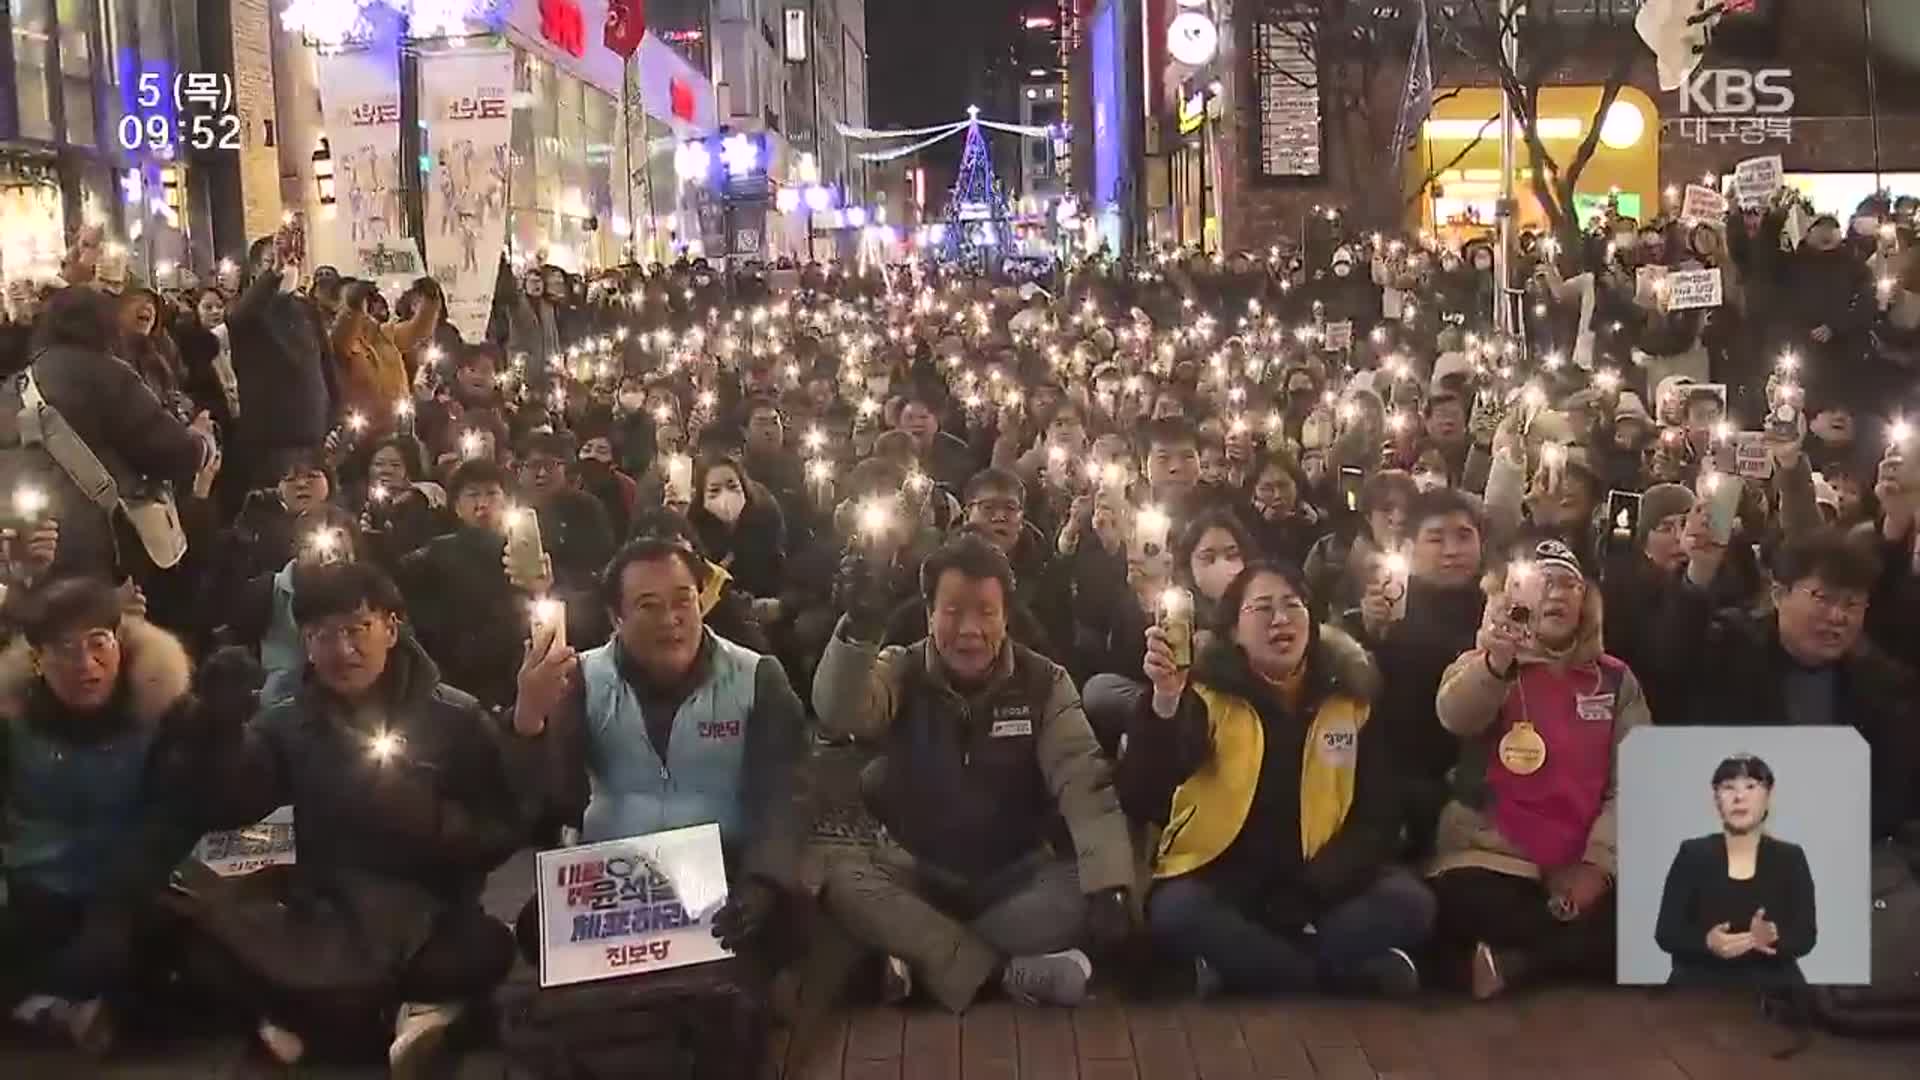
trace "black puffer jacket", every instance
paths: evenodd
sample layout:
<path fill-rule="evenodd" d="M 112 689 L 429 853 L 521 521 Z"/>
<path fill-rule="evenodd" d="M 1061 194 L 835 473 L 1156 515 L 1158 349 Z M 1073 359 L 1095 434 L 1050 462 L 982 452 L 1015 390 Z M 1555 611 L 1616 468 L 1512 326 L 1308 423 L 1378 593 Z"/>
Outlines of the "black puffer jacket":
<path fill-rule="evenodd" d="M 536 742 L 517 739 L 469 696 L 441 682 L 439 670 L 411 636 L 403 634 L 374 693 L 388 728 L 402 739 L 399 752 L 383 762 L 368 755 L 368 736 L 352 728 L 345 705 L 317 683 L 303 682 L 291 697 L 271 707 L 228 739 L 207 765 L 204 812 L 210 828 L 235 827 L 256 821 L 279 806 L 292 804 L 299 823 L 299 858 L 283 895 L 209 902 L 196 912 L 197 927 L 225 945 L 247 969 L 279 983 L 314 989 L 379 987 L 423 946 L 443 912 L 476 904 L 487 875 L 524 843 L 544 759 Z"/>
<path fill-rule="evenodd" d="M 319 312 L 305 296 L 280 291 L 281 272 L 266 271 L 258 275 L 232 306 L 227 317 L 243 425 L 236 442 L 252 451 L 318 447 L 324 442 L 333 416 L 337 390 Z"/>
<path fill-rule="evenodd" d="M 505 538 L 489 530 L 464 526 L 432 542 L 402 561 L 398 581 L 407 603 L 409 616 L 420 643 L 439 665 L 441 677 L 489 707 L 510 704 L 516 693 L 516 679 L 528 633 L 528 597 L 509 583 L 502 562 Z M 569 605 L 569 630 L 574 613 Z"/>

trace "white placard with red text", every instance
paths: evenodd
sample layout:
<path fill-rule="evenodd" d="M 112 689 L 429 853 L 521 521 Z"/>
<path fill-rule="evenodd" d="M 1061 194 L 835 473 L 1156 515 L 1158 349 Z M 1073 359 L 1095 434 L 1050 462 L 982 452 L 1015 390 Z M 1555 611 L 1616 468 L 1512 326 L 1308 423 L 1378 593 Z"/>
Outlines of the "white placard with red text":
<path fill-rule="evenodd" d="M 548 987 L 661 971 L 724 959 L 732 955 L 713 938 L 711 921 L 728 896 L 719 826 L 710 824 L 630 838 L 542 852 L 536 854 L 541 986 Z"/>
<path fill-rule="evenodd" d="M 1736 167 L 1734 176 L 1736 196 L 1742 206 L 1764 206 L 1784 184 L 1784 168 L 1782 155 L 1770 155 L 1742 161 Z"/>
<path fill-rule="evenodd" d="M 466 341 L 485 339 L 506 227 L 512 127 L 513 53 L 503 48 L 425 53 L 420 58 L 421 112 L 430 136 L 426 155 L 432 167 L 425 180 L 426 242 L 430 271 L 447 296 L 449 320 Z"/>

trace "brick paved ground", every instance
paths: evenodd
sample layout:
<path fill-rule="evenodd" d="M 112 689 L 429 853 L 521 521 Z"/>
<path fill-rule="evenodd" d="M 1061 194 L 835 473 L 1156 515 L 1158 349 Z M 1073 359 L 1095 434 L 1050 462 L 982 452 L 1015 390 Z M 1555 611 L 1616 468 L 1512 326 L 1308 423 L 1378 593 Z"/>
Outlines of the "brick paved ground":
<path fill-rule="evenodd" d="M 1133 1006 L 1097 1002 L 1075 1012 L 983 1005 L 959 1019 L 931 1009 L 858 1009 L 842 1016 L 810 1059 L 793 1069 L 792 1080 L 1425 1080 L 1909 1080 L 1920 1075 L 1920 1042 L 1870 1043 L 1822 1037 L 1790 1062 L 1768 1056 L 1787 1041 L 1783 1030 L 1759 1019 L 1748 1002 L 1675 998 L 1643 991 L 1550 991 L 1484 1007 L 1445 997 L 1410 1006 L 1326 1000 Z M 12 1078 L 99 1078 L 105 1080 L 274 1077 L 238 1038 L 144 1049 L 139 1055 L 97 1066 L 56 1054 L 0 1046 L 0 1076 Z M 476 1051 L 458 1065 L 457 1080 L 503 1080 L 510 1075 L 494 1053 Z M 301 1069 L 296 1076 L 343 1080 L 379 1077 L 378 1068 Z"/>

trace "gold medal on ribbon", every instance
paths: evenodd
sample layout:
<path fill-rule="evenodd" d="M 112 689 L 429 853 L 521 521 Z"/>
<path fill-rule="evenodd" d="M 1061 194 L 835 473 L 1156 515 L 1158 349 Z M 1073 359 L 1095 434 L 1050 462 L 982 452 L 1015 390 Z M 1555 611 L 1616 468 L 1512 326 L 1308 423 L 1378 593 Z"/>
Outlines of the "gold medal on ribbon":
<path fill-rule="evenodd" d="M 1547 747 L 1545 741 L 1530 722 L 1521 721 L 1514 724 L 1502 737 L 1498 746 L 1498 754 L 1501 764 L 1511 773 L 1522 776 L 1532 775 L 1543 767 L 1547 758 Z"/>

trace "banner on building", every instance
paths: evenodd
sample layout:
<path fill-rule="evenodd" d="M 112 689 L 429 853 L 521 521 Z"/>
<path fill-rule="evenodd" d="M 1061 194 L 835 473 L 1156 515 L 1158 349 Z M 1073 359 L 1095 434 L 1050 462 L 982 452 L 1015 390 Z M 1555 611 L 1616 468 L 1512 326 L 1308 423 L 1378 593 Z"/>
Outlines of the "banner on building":
<path fill-rule="evenodd" d="M 430 52 L 420 57 L 420 114 L 426 128 L 425 227 L 430 273 L 440 284 L 447 298 L 449 320 L 466 341 L 482 341 L 488 324 L 506 227 L 512 127 L 513 53 L 506 48 Z"/>
<path fill-rule="evenodd" d="M 537 853 L 541 985 L 547 987 L 665 970 L 723 959 L 732 955 L 712 937 L 711 920 L 728 897 L 719 826 L 709 824 L 624 839 Z"/>
<path fill-rule="evenodd" d="M 333 215 L 339 250 L 347 252 L 337 268 L 342 275 L 379 281 L 383 286 L 413 279 L 423 273 L 416 243 L 407 235 L 400 146 L 401 96 L 396 55 L 383 49 L 321 54 L 317 61 L 324 120 L 333 169 L 336 211 Z"/>

